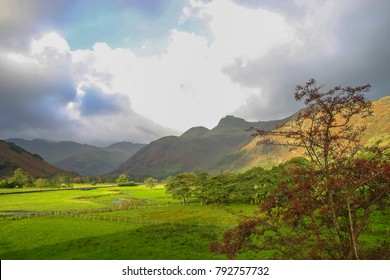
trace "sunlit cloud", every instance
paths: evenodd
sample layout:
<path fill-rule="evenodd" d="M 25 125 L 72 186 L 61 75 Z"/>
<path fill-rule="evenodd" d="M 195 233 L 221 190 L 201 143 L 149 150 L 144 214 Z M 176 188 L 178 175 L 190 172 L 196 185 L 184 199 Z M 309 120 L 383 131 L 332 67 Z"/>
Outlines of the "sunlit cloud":
<path fill-rule="evenodd" d="M 115 0 L 102 3 L 78 1 L 27 1 L 28 12 L 19 10 L 20 0 L 1 1 L 0 18 L 4 27 L 0 31 L 0 118 L 1 138 L 14 137 L 39 137 L 54 140 L 68 139 L 87 142 L 127 140 L 141 142 L 148 142 L 165 135 L 178 134 L 194 126 L 205 126 L 211 128 L 224 116 L 231 114 L 254 121 L 282 118 L 294 113 L 300 105 L 292 102 L 292 92 L 295 86 L 313 77 L 324 83 L 353 85 L 367 83 L 373 84 L 373 97 L 388 95 L 389 51 L 390 20 L 386 13 L 389 3 L 383 0 L 376 1 L 376 6 L 365 0 L 329 1 L 280 1 L 226 0 L 210 1 L 192 0 L 156 2 L 157 6 L 141 1 L 124 2 Z"/>

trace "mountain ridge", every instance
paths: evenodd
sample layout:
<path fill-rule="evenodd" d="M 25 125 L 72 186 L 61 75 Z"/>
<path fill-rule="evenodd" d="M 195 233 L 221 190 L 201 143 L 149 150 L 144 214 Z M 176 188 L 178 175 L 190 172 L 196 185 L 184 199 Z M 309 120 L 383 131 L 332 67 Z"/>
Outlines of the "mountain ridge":
<path fill-rule="evenodd" d="M 150 176 L 160 179 L 183 172 L 198 172 L 203 171 L 211 173 L 217 173 L 229 171 L 241 171 L 256 166 L 271 167 L 297 156 L 303 156 L 303 150 L 291 151 L 287 148 L 278 146 L 256 145 L 258 139 L 251 137 L 250 129 L 274 130 L 288 124 L 298 114 L 296 113 L 282 120 L 251 122 L 229 115 L 221 119 L 215 127 L 211 129 L 201 126 L 192 127 L 179 136 L 166 136 L 156 140 L 147 145 L 128 142 L 120 142 L 104 147 L 100 147 L 63 140 L 61 148 L 54 142 L 39 139 L 31 140 L 18 140 L 28 144 L 20 146 L 33 153 L 38 154 L 45 159 L 50 156 L 57 160 L 55 164 L 63 169 L 79 172 L 84 175 L 118 175 L 123 172 L 138 181 Z M 367 119 L 367 128 L 362 138 L 362 143 L 370 143 L 382 138 L 390 144 L 390 95 L 373 102 L 373 115 Z M 28 143 L 38 143 L 37 147 L 48 146 L 45 155 L 36 150 L 29 150 Z M 62 151 L 67 156 L 55 154 L 58 150 Z M 95 173 L 88 173 L 91 169 Z"/>
<path fill-rule="evenodd" d="M 191 128 L 179 136 L 166 137 L 158 139 L 142 149 L 110 174 L 126 173 L 136 179 L 150 176 L 161 178 L 183 172 L 196 172 L 203 171 L 211 173 L 217 173 L 229 171 L 242 171 L 257 166 L 268 168 L 295 157 L 304 155 L 304 150 L 291 151 L 286 147 L 277 146 L 257 145 L 258 138 L 251 137 L 250 129 L 258 129 L 269 130 L 278 129 L 285 125 L 295 118 L 298 112 L 282 120 L 251 122 L 229 115 L 221 119 L 216 127 L 210 130 L 204 127 L 195 127 Z M 390 95 L 373 102 L 373 115 L 367 121 L 367 128 L 362 137 L 363 144 L 375 141 L 382 137 L 390 143 Z"/>
<path fill-rule="evenodd" d="M 118 167 L 121 163 L 125 161 L 141 148 L 146 145 L 124 141 L 115 143 L 105 147 L 99 147 L 87 144 L 82 144 L 71 141 L 61 141 L 57 142 L 40 139 L 27 140 L 20 138 L 12 138 L 7 140 L 8 141 L 20 146 L 26 150 L 32 153 L 38 154 L 49 163 L 59 168 L 72 172 L 76 172 L 82 175 L 91 176 L 99 176 L 107 173 Z"/>
<path fill-rule="evenodd" d="M 59 174 L 69 175 L 70 176 L 75 175 L 60 169 L 48 163 L 42 159 L 39 155 L 30 153 L 21 147 L 13 143 L 8 142 L 0 139 L 0 178 L 5 177 L 12 176 L 14 170 L 21 168 L 31 176 L 36 177 L 50 177 Z"/>
<path fill-rule="evenodd" d="M 290 118 L 266 122 L 262 121 L 258 122 L 249 122 L 241 118 L 228 115 L 220 120 L 215 128 L 209 129 L 200 126 L 191 128 L 179 136 L 170 136 L 164 137 L 152 142 L 141 149 L 125 162 L 117 169 L 110 173 L 110 175 L 124 173 L 135 179 L 141 179 L 145 177 L 152 176 L 158 178 L 163 178 L 170 175 L 174 175 L 183 172 L 197 171 L 222 172 L 231 161 L 236 157 L 234 154 L 236 152 L 251 140 L 249 129 L 255 127 L 261 129 L 269 129 L 276 128 L 285 122 Z"/>
<path fill-rule="evenodd" d="M 254 138 L 251 142 L 240 150 L 240 159 L 242 163 L 238 168 L 247 169 L 255 166 L 259 166 L 267 168 L 284 162 L 294 157 L 304 156 L 304 150 L 302 149 L 291 150 L 287 147 L 263 145 L 260 146 L 256 144 L 259 138 Z M 390 143 L 390 96 L 386 96 L 372 102 L 372 108 L 373 114 L 367 118 L 367 125 L 366 129 L 362 135 L 361 144 L 365 145 L 381 139 L 388 144 Z M 284 124 L 289 126 L 289 123 Z"/>

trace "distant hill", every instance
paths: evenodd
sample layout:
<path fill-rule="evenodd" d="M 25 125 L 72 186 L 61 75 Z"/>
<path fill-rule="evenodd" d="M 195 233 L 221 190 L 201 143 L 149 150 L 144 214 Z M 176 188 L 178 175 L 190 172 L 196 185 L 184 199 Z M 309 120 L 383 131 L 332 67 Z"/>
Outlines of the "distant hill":
<path fill-rule="evenodd" d="M 242 169 L 247 169 L 254 166 L 270 167 L 286 161 L 296 156 L 304 156 L 304 149 L 299 149 L 291 151 L 286 147 L 261 145 L 261 146 L 255 144 L 259 139 L 255 138 L 238 152 L 239 154 L 239 162 L 241 163 L 236 166 Z M 380 138 L 390 144 L 390 96 L 386 96 L 372 103 L 373 115 L 367 119 L 367 128 L 361 140 L 361 144 L 373 143 Z M 288 126 L 289 122 L 284 125 Z"/>
<path fill-rule="evenodd" d="M 240 155 L 239 151 L 252 140 L 251 135 L 247 130 L 252 127 L 263 129 L 273 129 L 284 124 L 288 119 L 264 122 L 248 122 L 240 118 L 232 116 L 228 116 L 220 120 L 216 127 L 210 130 L 204 127 L 195 127 L 188 130 L 180 136 L 170 136 L 159 139 L 151 143 L 140 150 L 110 174 L 116 174 L 125 173 L 136 179 L 152 176 L 158 178 L 163 178 L 167 176 L 189 171 L 205 171 L 217 173 L 232 169 L 236 160 Z"/>
<path fill-rule="evenodd" d="M 118 142 L 106 147 L 100 147 L 68 141 L 56 142 L 52 142 L 40 139 L 28 140 L 17 138 L 7 140 L 22 147 L 32 153 L 38 154 L 44 159 L 58 168 L 88 176 L 96 176 L 105 174 L 115 169 L 140 149 L 146 145 L 144 144 L 136 144 L 129 142 Z"/>
<path fill-rule="evenodd" d="M 107 174 L 114 175 L 125 173 L 138 180 L 151 176 L 160 179 L 183 172 L 192 172 L 203 171 L 214 173 L 245 170 L 255 166 L 271 167 L 297 156 L 302 156 L 304 151 L 300 150 L 290 151 L 287 147 L 275 146 L 256 145 L 258 139 L 251 137 L 250 127 L 267 130 L 277 129 L 289 125 L 294 116 L 281 120 L 262 122 L 249 122 L 233 116 L 227 116 L 219 121 L 217 126 L 212 129 L 208 129 L 204 127 L 192 127 L 180 136 L 170 136 L 161 138 L 147 145 L 124 142 L 119 142 L 104 148 L 72 142 L 50 142 L 43 140 L 37 140 L 9 139 L 14 143 L 33 153 L 39 155 L 50 163 L 62 169 L 90 176 Z M 363 144 L 374 142 L 378 139 L 384 139 L 390 144 L 390 95 L 373 102 L 373 115 L 367 119 L 367 128 L 362 139 Z M 4 173 L 5 167 L 4 162 L 0 167 Z M 29 157 L 40 157 L 35 155 Z"/>
<path fill-rule="evenodd" d="M 51 165 L 45 161 L 38 155 L 29 153 L 21 147 L 15 144 L 0 140 L 0 178 L 11 176 L 13 175 L 13 171 L 18 168 L 21 168 L 31 176 L 36 177 L 49 177 L 59 173 L 68 175 L 72 175 L 71 174 L 56 167 Z"/>

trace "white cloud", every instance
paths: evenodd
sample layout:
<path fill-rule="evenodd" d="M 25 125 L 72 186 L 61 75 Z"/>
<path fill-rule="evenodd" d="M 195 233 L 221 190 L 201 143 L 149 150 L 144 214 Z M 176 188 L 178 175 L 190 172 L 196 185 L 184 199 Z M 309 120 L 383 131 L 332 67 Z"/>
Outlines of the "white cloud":
<path fill-rule="evenodd" d="M 206 4 L 200 1 L 190 1 L 189 5 L 183 9 L 183 14 L 180 23 L 195 16 L 209 26 L 214 37 L 211 42 L 203 36 L 184 31 L 172 29 L 168 47 L 165 53 L 146 57 L 139 57 L 129 49 L 120 48 L 114 49 L 103 43 L 94 44 L 93 50 L 72 52 L 73 61 L 78 65 L 89 63 L 83 74 L 83 80 L 95 84 L 109 92 L 119 92 L 128 96 L 134 110 L 140 114 L 149 118 L 153 121 L 167 127 L 184 130 L 197 125 L 212 127 L 224 116 L 245 105 L 248 99 L 254 96 L 260 96 L 261 91 L 260 87 L 251 87 L 243 86 L 235 82 L 224 72 L 224 68 L 238 60 L 244 65 L 248 60 L 262 56 L 271 48 L 294 38 L 294 30 L 284 20 L 281 16 L 261 9 L 251 10 L 228 1 L 216 1 Z"/>
<path fill-rule="evenodd" d="M 162 129 L 166 127 L 183 131 L 195 126 L 202 125 L 210 128 L 216 125 L 220 118 L 241 108 L 252 98 L 261 99 L 261 87 L 241 85 L 233 80 L 225 71 L 226 67 L 239 61 L 244 66 L 248 61 L 262 56 L 274 46 L 291 39 L 294 35 L 294 30 L 277 14 L 260 9 L 251 10 L 226 0 L 207 3 L 201 1 L 191 0 L 183 9 L 178 28 L 188 20 L 195 20 L 210 30 L 211 37 L 207 38 L 201 35 L 178 29 L 172 29 L 166 51 L 162 53 L 146 56 L 142 56 L 128 48 L 111 48 L 106 42 L 98 42 L 89 50 L 71 50 L 66 40 L 56 32 L 51 32 L 32 40 L 28 53 L 18 54 L 9 54 L 9 59 L 22 63 L 31 63 L 35 61 L 47 75 L 50 81 L 50 73 L 54 71 L 72 79 L 74 96 L 65 100 L 57 108 L 69 123 L 68 127 L 69 133 L 81 139 L 105 137 L 122 140 L 127 137 L 131 140 L 135 138 L 150 141 L 164 133 L 172 133 L 173 130 Z M 47 96 L 57 93 L 47 92 Z"/>
<path fill-rule="evenodd" d="M 211 18 L 209 25 L 215 37 L 215 40 L 213 45 L 214 55 L 219 57 L 224 64 L 232 62 L 232 60 L 241 59 L 244 63 L 249 59 L 254 59 L 263 56 L 272 48 L 277 45 L 290 41 L 294 39 L 295 31 L 285 20 L 281 15 L 262 9 L 251 9 L 237 5 L 230 1 L 214 1 L 204 6 L 202 13 Z"/>
<path fill-rule="evenodd" d="M 61 37 L 58 33 L 54 32 L 49 32 L 51 33 L 47 33 L 39 39 L 35 40 L 33 39 L 30 46 L 31 52 L 32 55 L 41 54 L 49 49 L 53 49 L 62 54 L 67 54 L 70 50 L 69 46 L 65 39 Z"/>
<path fill-rule="evenodd" d="M 312 0 L 283 1 L 225 0 L 208 1 L 190 0 L 185 7 L 181 6 L 182 16 L 175 19 L 177 26 L 170 31 L 169 41 L 162 44 L 165 49 L 160 53 L 142 52 L 125 47 L 112 49 L 107 42 L 97 42 L 90 50 L 71 50 L 68 43 L 58 32 L 41 33 L 53 28 L 39 28 L 35 22 L 41 23 L 62 11 L 68 2 L 63 1 L 59 4 L 42 9 L 43 2 L 37 1 L 27 4 L 28 9 L 21 10 L 15 1 L 7 0 L 6 8 L 11 7 L 13 18 L 4 9 L 0 9 L 0 19 L 5 28 L 0 28 L 0 121 L 2 137 L 41 137 L 51 139 L 70 139 L 91 142 L 99 138 L 108 141 L 126 140 L 149 141 L 173 132 L 162 127 L 184 130 L 196 125 L 213 126 L 224 116 L 232 113 L 251 120 L 262 120 L 283 117 L 296 111 L 298 105 L 292 102 L 292 92 L 296 84 L 302 83 L 313 76 L 323 83 L 356 85 L 369 82 L 373 84 L 373 88 L 382 90 L 377 96 L 388 94 L 389 52 L 389 18 L 386 12 L 389 5 L 387 0 L 378 0 L 376 6 L 365 0 L 328 1 Z M 148 48 L 148 39 L 141 44 Z"/>
<path fill-rule="evenodd" d="M 15 62 L 22 64 L 32 64 L 39 65 L 39 63 L 37 60 L 30 57 L 28 57 L 24 55 L 17 53 L 9 52 L 11 53 L 7 53 L 6 56 L 7 58 Z"/>

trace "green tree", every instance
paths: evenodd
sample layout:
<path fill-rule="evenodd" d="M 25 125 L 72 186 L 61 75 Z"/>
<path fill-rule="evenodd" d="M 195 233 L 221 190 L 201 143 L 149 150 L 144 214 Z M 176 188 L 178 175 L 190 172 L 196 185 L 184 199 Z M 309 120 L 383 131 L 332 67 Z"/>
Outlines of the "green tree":
<path fill-rule="evenodd" d="M 6 179 L 2 179 L 4 180 L 0 180 L 0 188 L 12 188 L 14 187 L 13 183 Z"/>
<path fill-rule="evenodd" d="M 34 184 L 36 188 L 41 188 L 41 189 L 45 188 L 49 188 L 52 187 L 52 184 L 48 179 L 44 178 L 40 178 L 36 179 Z"/>
<path fill-rule="evenodd" d="M 71 188 L 73 187 L 73 178 L 69 176 L 65 175 L 61 175 L 57 178 L 58 184 L 59 182 L 60 187 Z"/>
<path fill-rule="evenodd" d="M 211 185 L 211 176 L 205 172 L 201 172 L 196 174 L 196 185 L 193 193 L 196 198 L 200 201 L 201 205 L 204 205 L 210 203 L 211 201 L 210 197 L 209 192 Z"/>
<path fill-rule="evenodd" d="M 183 173 L 176 175 L 171 181 L 166 184 L 166 191 L 167 193 L 171 193 L 173 198 L 181 199 L 183 204 L 187 204 L 188 198 L 192 196 L 196 187 L 197 183 L 197 180 L 195 174 L 191 173 Z"/>
<path fill-rule="evenodd" d="M 32 187 L 34 182 L 34 179 L 26 173 L 20 168 L 17 168 L 14 172 L 12 180 L 14 185 L 18 188 L 19 187 L 23 188 Z"/>
<path fill-rule="evenodd" d="M 127 184 L 125 183 L 129 182 L 129 179 L 127 175 L 125 174 L 120 174 L 115 181 L 118 185 L 121 184 Z"/>
<path fill-rule="evenodd" d="M 158 183 L 158 180 L 152 177 L 150 177 L 144 180 L 145 187 L 146 186 L 150 189 L 154 188 Z"/>

